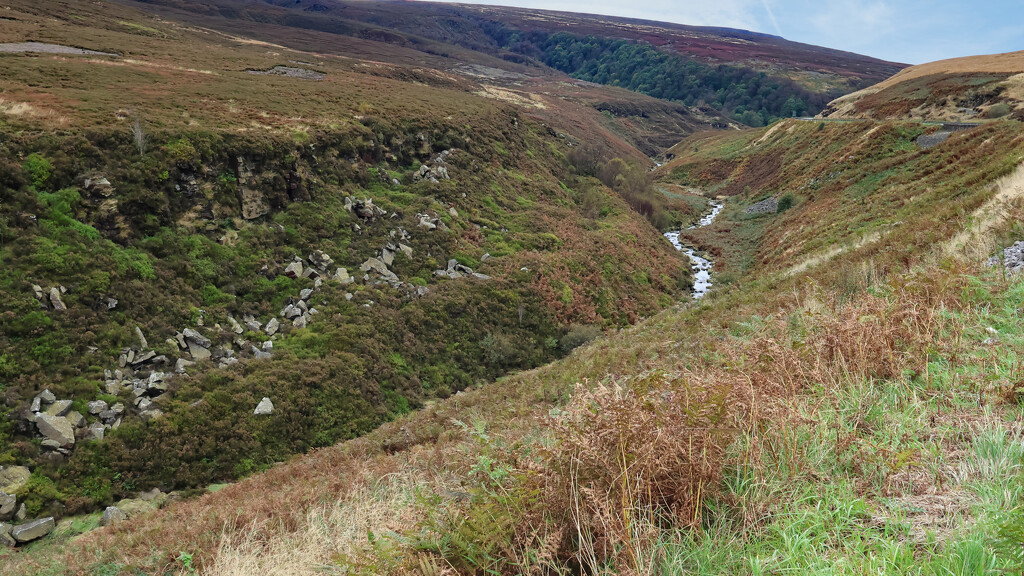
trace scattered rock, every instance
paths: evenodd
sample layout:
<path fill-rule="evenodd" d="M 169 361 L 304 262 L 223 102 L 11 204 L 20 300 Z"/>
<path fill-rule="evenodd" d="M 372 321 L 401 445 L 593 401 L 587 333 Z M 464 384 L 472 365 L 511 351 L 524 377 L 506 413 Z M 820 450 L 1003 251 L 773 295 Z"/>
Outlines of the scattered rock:
<path fill-rule="evenodd" d="M 254 346 L 251 347 L 254 359 L 268 359 L 272 357 L 270 353 L 262 350 Z"/>
<path fill-rule="evenodd" d="M 290 278 L 297 278 L 301 276 L 303 272 L 303 266 L 301 262 L 297 261 L 294 261 L 286 267 L 284 271 L 284 275 Z"/>
<path fill-rule="evenodd" d="M 280 325 L 276 318 L 272 318 L 266 323 L 265 331 L 268 335 L 272 336 L 278 332 Z"/>
<path fill-rule="evenodd" d="M 74 428 L 78 428 L 82 426 L 85 422 L 85 418 L 80 412 L 76 411 L 71 411 L 65 416 Z"/>
<path fill-rule="evenodd" d="M 66 418 L 45 413 L 40 413 L 36 419 L 36 425 L 40 433 L 49 439 L 58 442 L 60 446 L 66 448 L 74 445 L 75 439 L 74 430 L 71 424 Z"/>
<path fill-rule="evenodd" d="M 24 543 L 39 539 L 49 534 L 55 528 L 55 522 L 53 516 L 39 519 L 17 526 L 12 529 L 11 534 L 18 543 Z"/>
<path fill-rule="evenodd" d="M 185 328 L 182 332 L 183 337 L 185 338 L 186 342 L 191 341 L 203 347 L 208 348 L 213 344 L 210 339 L 205 337 L 195 330 L 190 328 Z"/>
<path fill-rule="evenodd" d="M 3 491 L 0 491 L 0 520 L 7 520 L 13 517 L 15 513 L 17 505 L 17 498 L 13 494 L 9 494 Z"/>
<path fill-rule="evenodd" d="M 327 254 L 320 250 L 316 250 L 307 257 L 309 263 L 318 269 L 326 271 L 333 265 L 333 259 Z"/>
<path fill-rule="evenodd" d="M 4 546 L 12 548 L 18 544 L 11 534 L 14 527 L 12 524 L 0 523 L 0 546 Z"/>
<path fill-rule="evenodd" d="M 102 423 L 98 422 L 94 422 L 87 427 L 83 436 L 83 440 L 90 441 L 94 440 L 103 441 L 106 429 Z"/>
<path fill-rule="evenodd" d="M 50 405 L 45 412 L 52 416 L 65 416 L 70 411 L 72 404 L 72 400 L 59 400 Z"/>
<path fill-rule="evenodd" d="M 148 343 L 145 337 L 140 328 L 137 325 L 134 329 L 135 335 L 139 343 L 141 349 L 145 349 L 148 348 Z"/>
<path fill-rule="evenodd" d="M 22 466 L 7 466 L 0 468 L 0 491 L 10 494 L 14 494 L 20 490 L 28 481 L 31 475 L 29 468 Z"/>
<path fill-rule="evenodd" d="M 244 328 L 232 316 L 228 316 L 229 323 L 231 324 L 231 331 L 237 334 L 241 334 L 244 332 Z"/>
<path fill-rule="evenodd" d="M 56 401 L 56 396 L 52 392 L 46 389 L 38 394 L 38 398 L 45 404 L 50 404 Z"/>
<path fill-rule="evenodd" d="M 355 279 L 354 277 L 350 276 L 346 268 L 338 268 L 335 274 L 331 279 L 338 282 L 342 285 L 347 285 L 352 283 Z"/>
<path fill-rule="evenodd" d="M 748 206 L 745 210 L 745 213 L 750 214 L 773 214 L 778 212 L 778 198 L 771 197 Z"/>
<path fill-rule="evenodd" d="M 115 506 L 109 506 L 104 510 L 100 525 L 102 526 L 106 526 L 127 520 L 128 516 L 120 509 Z"/>
<path fill-rule="evenodd" d="M 398 247 L 404 253 L 407 258 L 411 259 L 413 256 L 413 248 L 408 245 L 400 243 Z"/>
<path fill-rule="evenodd" d="M 1014 274 L 1024 270 L 1024 241 L 1019 241 L 1004 249 L 1001 256 L 994 256 L 987 261 L 987 266 L 997 266 L 1001 262 L 1007 273 Z"/>
<path fill-rule="evenodd" d="M 268 415 L 272 413 L 274 408 L 273 404 L 268 397 L 264 397 L 257 406 L 254 411 L 254 415 Z"/>
<path fill-rule="evenodd" d="M 304 301 L 309 299 L 310 297 L 313 293 L 313 289 L 311 289 L 307 288 L 300 291 L 300 299 Z"/>
<path fill-rule="evenodd" d="M 179 358 L 176 362 L 175 367 L 175 372 L 179 374 L 183 374 L 186 372 L 186 368 L 195 365 L 195 362 L 187 360 L 183 358 Z"/>
<path fill-rule="evenodd" d="M 59 311 L 66 311 L 67 308 L 61 297 L 61 291 L 55 287 L 50 289 L 49 296 L 50 303 L 54 310 Z"/>

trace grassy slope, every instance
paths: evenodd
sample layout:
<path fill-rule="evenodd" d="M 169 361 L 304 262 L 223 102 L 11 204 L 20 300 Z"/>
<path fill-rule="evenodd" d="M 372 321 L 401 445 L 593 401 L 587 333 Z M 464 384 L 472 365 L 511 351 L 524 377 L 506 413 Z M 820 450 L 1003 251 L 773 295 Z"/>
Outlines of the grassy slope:
<path fill-rule="evenodd" d="M 964 121 L 976 121 L 987 118 L 1012 115 L 1019 120 L 1024 100 L 1021 74 L 1024 70 L 1024 51 L 1001 54 L 967 57 L 934 62 L 906 68 L 883 82 L 840 98 L 832 102 L 822 115 L 832 118 L 848 118 L 867 117 L 879 119 L 914 119 Z"/>
<path fill-rule="evenodd" d="M 2 226 L 0 288 L 4 302 L 0 382 L 12 420 L 1 427 L 0 463 L 29 462 L 37 476 L 25 499 L 32 514 L 90 510 L 149 486 L 184 488 L 244 475 L 304 450 L 354 437 L 428 400 L 559 356 L 570 346 L 561 342 L 575 323 L 607 328 L 632 322 L 673 302 L 686 287 L 686 265 L 654 229 L 598 180 L 577 175 L 566 159 L 573 141 L 589 139 L 627 155 L 641 155 L 609 131 L 591 108 L 543 126 L 510 104 L 479 96 L 480 84 L 438 70 L 300 52 L 163 20 L 115 5 L 73 4 L 61 13 L 23 1 L 6 11 L 1 41 L 49 41 L 120 53 L 120 57 L 2 54 L 0 99 Z M 78 411 L 102 392 L 103 369 L 112 369 L 122 348 L 133 344 L 132 327 L 140 326 L 159 353 L 178 354 L 164 339 L 203 316 L 208 334 L 230 346 L 227 315 L 256 314 L 264 322 L 313 281 L 286 279 L 280 271 L 291 259 L 321 248 L 352 273 L 401 226 L 412 234 L 413 259 L 398 255 L 393 269 L 406 281 L 431 288 L 428 297 L 412 300 L 407 292 L 328 282 L 316 298 L 324 319 L 278 339 L 274 359 L 224 370 L 201 366 L 174 384 L 164 419 L 149 426 L 132 416 L 102 444 L 81 444 L 68 462 L 48 462 L 33 434 L 14 423 L 33 395 L 45 388 L 76 401 Z M 451 257 L 497 278 L 493 283 L 445 282 L 432 276 Z M 40 310 L 29 289 L 32 283 L 68 286 L 65 315 Z M 257 187 L 272 207 L 270 215 L 250 222 L 239 217 L 238 187 Z M 414 183 L 418 166 L 451 147 L 450 182 Z M 245 73 L 295 61 L 326 74 L 321 82 Z M 369 224 L 342 208 L 346 197 L 371 198 L 389 214 Z M 262 422 L 248 416 L 262 395 L 283 397 L 279 418 Z M 116 189 L 108 198 L 84 189 L 84 178 L 103 174 Z M 416 226 L 419 211 L 438 215 L 450 229 L 429 234 Z M 128 133 L 132 116 L 139 116 L 150 141 L 141 155 Z M 196 176 L 198 191 L 190 195 L 175 188 L 188 175 Z M 255 173 L 249 183 L 239 183 L 238 157 Z M 97 303 L 109 295 L 121 301 L 114 312 Z M 401 180 L 400 186 L 382 183 L 380 175 Z"/>
<path fill-rule="evenodd" d="M 1022 503 L 1020 422 L 1021 282 L 978 267 L 977 254 L 1021 235 L 1019 179 L 1008 179 L 1024 151 L 1016 122 L 1006 122 L 961 135 L 924 153 L 911 146 L 913 128 L 899 125 L 824 125 L 784 122 L 765 131 L 700 138 L 681 146 L 664 179 L 736 192 L 720 222 L 693 239 L 714 246 L 736 238 L 735 249 L 720 251 L 731 282 L 698 306 L 680 306 L 583 348 L 565 360 L 439 402 L 362 438 L 299 458 L 215 494 L 18 559 L 11 574 L 67 564 L 65 571 L 184 569 L 184 550 L 210 574 L 313 573 L 325 566 L 356 573 L 474 573 L 485 567 L 507 574 L 597 561 L 614 573 L 996 574 L 1010 566 L 1012 554 L 998 545 L 1004 512 Z M 740 209 L 770 192 L 794 195 L 795 206 L 779 216 L 748 217 Z M 678 395 L 710 401 L 718 391 L 727 411 L 716 421 L 703 411 L 678 413 Z M 770 157 L 785 176 L 747 180 Z M 631 461 L 632 472 L 608 480 L 606 462 Z M 675 491 L 668 509 L 647 496 L 670 487 Z M 975 232 L 969 246 L 954 242 L 963 230 Z M 877 240 L 863 242 L 864 230 L 884 230 Z M 849 214 L 855 225 L 840 227 L 836 214 Z M 679 478 L 704 478 L 699 484 L 679 487 Z M 706 435 L 694 423 L 712 424 Z"/>

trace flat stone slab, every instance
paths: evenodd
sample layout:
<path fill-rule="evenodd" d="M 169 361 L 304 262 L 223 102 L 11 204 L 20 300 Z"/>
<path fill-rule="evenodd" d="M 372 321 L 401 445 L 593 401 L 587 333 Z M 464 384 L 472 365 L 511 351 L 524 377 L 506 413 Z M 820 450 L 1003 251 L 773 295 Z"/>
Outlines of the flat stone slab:
<path fill-rule="evenodd" d="M 55 525 L 54 518 L 49 517 L 39 519 L 14 527 L 11 534 L 18 543 L 26 543 L 43 537 L 50 533 L 54 529 Z"/>
<path fill-rule="evenodd" d="M 117 54 L 90 50 L 68 46 L 54 44 L 35 42 L 25 42 L 21 43 L 0 43 L 0 53 L 39 53 L 62 54 L 88 55 L 118 56 Z"/>

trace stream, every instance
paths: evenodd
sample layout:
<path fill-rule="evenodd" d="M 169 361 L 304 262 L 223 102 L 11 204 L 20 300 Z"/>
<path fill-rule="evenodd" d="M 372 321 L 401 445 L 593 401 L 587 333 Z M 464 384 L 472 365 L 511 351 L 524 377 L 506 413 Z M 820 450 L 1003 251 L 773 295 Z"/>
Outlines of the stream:
<path fill-rule="evenodd" d="M 693 298 L 698 299 L 706 295 L 712 286 L 711 273 L 713 262 L 696 254 L 694 248 L 683 246 L 680 240 L 681 231 L 676 231 L 663 234 L 672 244 L 675 248 L 683 252 L 690 260 L 694 275 Z M 699 220 L 697 224 L 686 229 L 690 230 L 705 227 L 711 224 L 723 208 L 725 204 L 709 200 L 711 211 Z"/>

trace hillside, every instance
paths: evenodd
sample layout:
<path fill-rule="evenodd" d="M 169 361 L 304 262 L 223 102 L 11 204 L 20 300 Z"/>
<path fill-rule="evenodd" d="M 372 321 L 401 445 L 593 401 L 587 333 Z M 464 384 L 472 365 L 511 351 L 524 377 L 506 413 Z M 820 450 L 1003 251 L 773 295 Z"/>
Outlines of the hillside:
<path fill-rule="evenodd" d="M 711 227 L 683 231 L 684 238 L 715 259 L 716 288 L 697 305 L 679 304 L 573 351 L 567 358 L 435 401 L 358 439 L 302 455 L 223 489 L 74 538 L 85 518 L 0 566 L 0 573 L 196 573 L 222 575 L 263 573 L 469 574 L 573 573 L 642 574 L 1007 574 L 1021 571 L 1024 449 L 1019 369 L 1024 342 L 1019 306 L 1024 286 L 1020 277 L 984 262 L 1024 236 L 1024 134 L 1019 121 L 1002 118 L 923 148 L 917 139 L 929 129 L 916 122 L 786 120 L 761 130 L 710 132 L 689 137 L 670 150 L 671 159 L 654 174 L 663 195 L 721 199 L 727 206 Z"/>
<path fill-rule="evenodd" d="M 558 96 L 522 95 L 439 69 L 294 50 L 161 18 L 116 4 L 49 5 L 14 1 L 4 12 L 0 38 L 0 301 L 0 392 L 4 400 L 0 423 L 0 522 L 88 513 L 157 488 L 181 496 L 267 468 L 295 454 L 357 436 L 410 411 L 505 374 L 547 363 L 600 334 L 638 321 L 685 296 L 691 283 L 685 261 L 643 216 L 695 219 L 700 209 L 665 206 L 646 185 L 647 159 L 627 138 L 662 129 L 627 120 L 639 110 L 605 114 L 590 105 L 651 104 L 671 116 L 690 110 L 610 88 L 578 94 L 569 83 Z"/>
<path fill-rule="evenodd" d="M 1007 117 L 1024 119 L 1024 51 L 1002 54 L 966 57 L 924 64 L 907 68 L 885 81 L 870 87 L 836 99 L 821 113 L 821 117 L 836 118 L 913 119 L 962 122 Z"/>
<path fill-rule="evenodd" d="M 354 45 L 386 62 L 396 58 L 446 68 L 454 73 L 491 77 L 490 81 L 521 86 L 532 92 L 548 90 L 549 80 L 565 80 L 556 70 L 580 79 L 620 87 L 697 107 L 710 117 L 723 112 L 729 119 L 759 125 L 778 117 L 818 113 L 830 99 L 886 79 L 904 66 L 835 50 L 801 44 L 768 35 L 728 29 L 695 27 L 608 17 L 500 7 L 388 1 L 242 2 L 235 0 L 156 0 L 145 7 L 189 22 L 306 50 L 352 50 Z"/>

